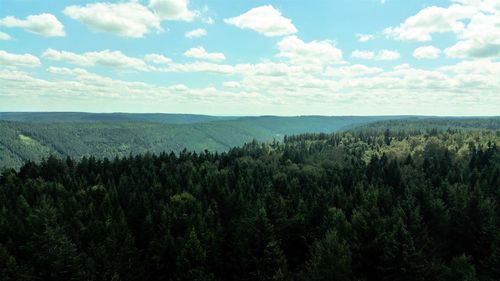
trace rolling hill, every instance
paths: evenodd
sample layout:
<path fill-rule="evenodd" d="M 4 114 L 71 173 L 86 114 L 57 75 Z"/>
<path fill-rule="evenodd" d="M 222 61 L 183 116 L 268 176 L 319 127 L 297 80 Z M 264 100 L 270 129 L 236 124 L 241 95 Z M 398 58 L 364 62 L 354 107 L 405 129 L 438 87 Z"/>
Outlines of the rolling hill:
<path fill-rule="evenodd" d="M 27 160 L 38 161 L 50 155 L 61 157 L 69 156 L 77 158 L 87 156 L 106 157 L 110 158 L 148 152 L 159 153 L 165 151 L 179 152 L 185 149 L 197 151 L 226 151 L 230 148 L 253 140 L 264 141 L 280 140 L 286 135 L 323 132 L 328 133 L 348 130 L 361 126 L 373 126 L 386 128 L 387 124 L 393 126 L 401 126 L 400 121 L 422 122 L 424 120 L 441 120 L 441 127 L 450 124 L 448 119 L 427 119 L 423 117 L 393 116 L 360 117 L 350 116 L 341 117 L 327 116 L 308 116 L 286 117 L 269 116 L 253 117 L 222 117 L 199 115 L 173 114 L 128 114 L 124 113 L 104 114 L 80 113 L 0 113 L 0 168 L 17 168 Z M 475 127 L 486 126 L 499 128 L 499 118 L 494 119 L 476 119 Z M 454 119 L 459 127 L 472 119 Z"/>

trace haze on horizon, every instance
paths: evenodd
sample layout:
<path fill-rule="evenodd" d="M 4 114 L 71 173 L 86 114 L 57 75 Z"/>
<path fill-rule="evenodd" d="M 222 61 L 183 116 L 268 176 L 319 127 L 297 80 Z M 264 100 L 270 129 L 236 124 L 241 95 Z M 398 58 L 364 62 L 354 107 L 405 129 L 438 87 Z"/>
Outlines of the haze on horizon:
<path fill-rule="evenodd" d="M 190 0 L 68 1 L 2 0 L 0 12 L 0 111 L 166 112 L 217 115 L 467 115 L 500 115 L 500 0 L 441 0 L 419 1 L 383 0 L 298 1 L 242 1 Z"/>

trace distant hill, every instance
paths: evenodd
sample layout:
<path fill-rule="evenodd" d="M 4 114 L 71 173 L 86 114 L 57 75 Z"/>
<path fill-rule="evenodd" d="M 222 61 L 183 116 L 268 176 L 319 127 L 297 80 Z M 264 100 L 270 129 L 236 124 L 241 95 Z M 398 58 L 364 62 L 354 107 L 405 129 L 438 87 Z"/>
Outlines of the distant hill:
<path fill-rule="evenodd" d="M 445 130 L 450 129 L 473 130 L 500 130 L 500 117 L 456 117 L 452 118 L 434 117 L 411 117 L 404 119 L 398 119 L 382 121 L 378 121 L 356 127 L 356 131 L 365 131 L 369 130 L 374 131 L 380 131 L 390 129 L 395 131 L 418 132 L 424 133 L 428 130 Z"/>
<path fill-rule="evenodd" d="M 119 113 L 95 113 L 73 112 L 0 112 L 0 120 L 9 121 L 15 121 L 43 123 L 79 122 L 148 122 L 174 124 L 182 124 L 197 123 L 237 119 L 238 117 L 211 116 L 207 115 L 183 114 L 143 113 L 145 114 Z"/>
<path fill-rule="evenodd" d="M 350 130 L 360 126 L 373 126 L 377 128 L 404 126 L 405 122 L 425 122 L 425 117 L 393 116 L 359 117 L 352 116 L 344 117 L 314 116 L 282 117 L 271 116 L 253 117 L 222 117 L 199 115 L 173 114 L 127 114 L 123 113 L 105 114 L 79 113 L 0 113 L 0 168 L 18 168 L 27 160 L 38 161 L 50 155 L 61 157 L 69 156 L 77 158 L 85 156 L 109 157 L 133 155 L 148 152 L 159 153 L 165 151 L 179 152 L 184 149 L 198 151 L 208 150 L 213 151 L 227 151 L 230 147 L 238 146 L 253 140 L 264 141 L 280 140 L 286 135 L 322 132 L 326 133 Z M 475 127 L 499 127 L 499 119 L 476 119 Z M 455 122 L 456 127 L 470 119 L 453 119 L 427 119 L 431 120 L 441 120 L 443 126 Z"/>

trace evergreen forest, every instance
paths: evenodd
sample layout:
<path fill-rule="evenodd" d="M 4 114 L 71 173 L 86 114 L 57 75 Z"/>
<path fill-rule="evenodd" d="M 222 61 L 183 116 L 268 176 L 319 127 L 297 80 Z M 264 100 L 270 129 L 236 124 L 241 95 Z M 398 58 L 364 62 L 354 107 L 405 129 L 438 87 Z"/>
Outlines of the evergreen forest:
<path fill-rule="evenodd" d="M 18 169 L 4 169 L 0 177 L 0 280 L 177 280 L 181 281 L 254 280 L 346 281 L 397 280 L 491 281 L 500 280 L 500 134 L 497 120 L 449 123 L 447 127 L 437 123 L 394 121 L 363 126 L 346 132 L 290 135 L 275 141 L 252 141 L 225 151 L 191 151 L 148 153 L 115 157 L 85 156 L 81 158 L 50 156 L 36 162 L 27 161 Z"/>

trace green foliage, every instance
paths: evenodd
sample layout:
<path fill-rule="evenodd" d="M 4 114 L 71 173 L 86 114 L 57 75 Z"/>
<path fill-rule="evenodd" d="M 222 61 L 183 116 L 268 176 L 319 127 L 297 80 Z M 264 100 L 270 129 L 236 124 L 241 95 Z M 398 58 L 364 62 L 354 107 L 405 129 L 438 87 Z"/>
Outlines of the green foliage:
<path fill-rule="evenodd" d="M 212 280 L 211 274 L 206 271 L 206 251 L 202 247 L 201 242 L 198 240 L 196 232 L 195 233 L 194 228 L 190 233 L 186 241 L 177 258 L 176 268 L 179 273 L 176 280 L 189 281 L 205 281 Z"/>
<path fill-rule="evenodd" d="M 469 259 L 465 255 L 461 255 L 461 256 L 453 258 L 448 269 L 445 274 L 445 280 L 454 281 L 477 281 L 476 273 L 474 265 L 470 263 Z"/>
<path fill-rule="evenodd" d="M 80 159 L 51 157 L 35 162 L 27 162 L 18 169 L 4 170 L 0 176 L 0 280 L 313 280 L 440 280 L 489 281 L 500 280 L 500 169 L 499 132 L 494 130 L 442 129 L 410 132 L 366 129 L 342 133 L 288 136 L 281 142 L 264 143 L 253 141 L 225 152 L 194 152 L 129 154 L 114 158 L 84 156 Z M 68 126 L 68 138 L 83 127 L 71 129 L 69 125 L 59 124 L 56 128 Z M 116 124 L 109 134 L 131 128 Z M 102 129 L 100 140 L 105 142 L 109 133 Z M 65 147 L 65 134 L 62 130 L 60 147 Z M 99 128 L 112 128 L 110 124 L 93 124 Z M 13 130 L 6 133 L 19 138 L 19 131 Z"/>
<path fill-rule="evenodd" d="M 304 274 L 304 280 L 319 281 L 327 280 L 336 281 L 344 281 L 351 280 L 351 255 L 349 245 L 344 241 L 340 239 L 335 231 L 328 231 L 324 239 L 318 241 L 313 245 L 312 254 L 310 260 L 307 264 L 307 268 Z"/>
<path fill-rule="evenodd" d="M 318 116 L 283 117 L 270 116 L 254 117 L 221 117 L 198 115 L 174 114 L 127 114 L 123 113 L 103 114 L 79 113 L 0 113 L 0 168 L 19 168 L 25 161 L 39 161 L 51 155 L 62 157 L 70 156 L 79 159 L 85 156 L 105 157 L 110 158 L 141 154 L 149 152 L 156 153 L 171 151 L 178 153 L 184 149 L 195 151 L 227 151 L 231 148 L 254 140 L 263 141 L 281 140 L 285 135 L 306 133 L 335 132 L 349 129 L 359 125 L 382 120 L 407 119 L 407 117 L 340 117 Z M 474 124 L 478 126 L 490 124 L 498 119 L 487 119 Z"/>

